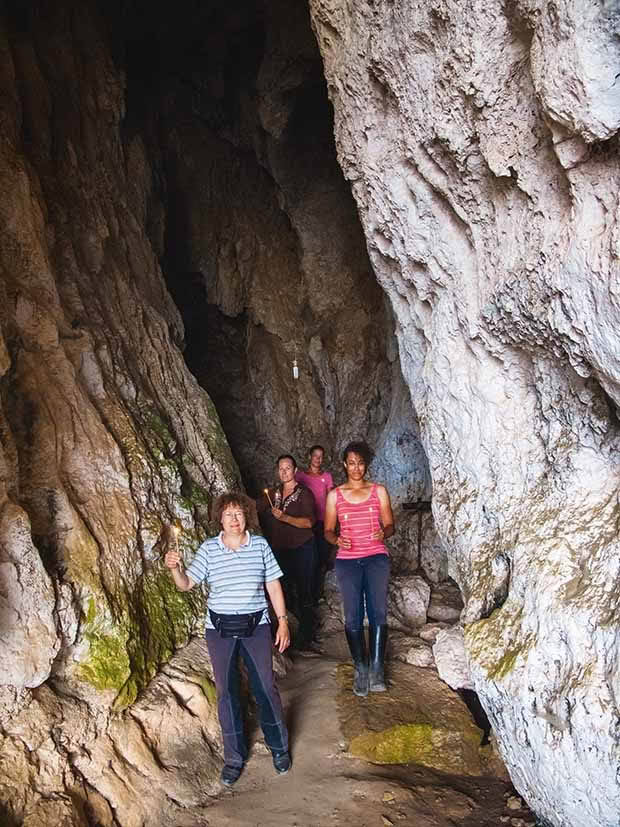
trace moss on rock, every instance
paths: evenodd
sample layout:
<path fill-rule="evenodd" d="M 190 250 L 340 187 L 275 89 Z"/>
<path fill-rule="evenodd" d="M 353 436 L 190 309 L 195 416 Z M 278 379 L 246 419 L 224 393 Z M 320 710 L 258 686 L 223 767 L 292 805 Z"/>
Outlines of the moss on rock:
<path fill-rule="evenodd" d="M 95 598 L 91 596 L 87 609 L 83 634 L 89 645 L 88 657 L 79 666 L 77 672 L 78 678 L 90 684 L 100 691 L 110 690 L 121 691 L 131 674 L 129 657 L 127 651 L 128 630 L 125 624 L 112 623 L 106 616 L 97 614 Z"/>
<path fill-rule="evenodd" d="M 395 726 L 379 732 L 365 733 L 353 739 L 348 747 L 351 754 L 377 764 L 418 764 L 441 771 L 467 775 L 480 775 L 484 773 L 480 751 L 480 735 L 475 730 L 458 732 L 422 722 Z"/>
<path fill-rule="evenodd" d="M 420 763 L 429 766 L 433 751 L 432 738 L 433 726 L 423 723 L 400 725 L 375 733 L 366 733 L 353 739 L 348 750 L 355 756 L 364 758 L 374 763 L 389 764 Z"/>
<path fill-rule="evenodd" d="M 198 673 L 190 673 L 187 678 L 198 685 L 205 696 L 211 705 L 215 705 L 217 701 L 217 693 L 215 683 L 205 675 Z"/>
<path fill-rule="evenodd" d="M 161 663 L 166 662 L 177 649 L 186 644 L 198 617 L 202 616 L 205 610 L 203 591 L 198 589 L 187 592 L 180 592 L 173 583 L 167 571 L 160 568 L 142 577 L 137 585 L 130 605 L 131 623 L 134 633 L 128 641 L 128 649 L 133 675 L 140 688 L 145 685 L 153 677 Z"/>
<path fill-rule="evenodd" d="M 176 650 L 187 642 L 198 618 L 204 614 L 204 593 L 199 589 L 184 593 L 177 590 L 168 573 L 160 567 L 140 578 L 127 604 L 126 615 L 112 620 L 106 604 L 103 609 L 96 602 L 105 603 L 103 596 L 91 596 L 85 613 L 83 634 L 89 645 L 88 655 L 78 667 L 77 677 L 99 690 L 116 690 L 115 707 L 122 707 L 130 704 L 156 673 L 161 663 L 166 662 Z"/>
<path fill-rule="evenodd" d="M 186 593 L 178 591 L 162 562 L 153 562 L 165 515 L 172 515 L 180 529 L 179 546 L 188 561 L 205 535 L 212 494 L 203 484 L 203 468 L 192 454 L 183 452 L 172 421 L 152 403 L 139 405 L 132 420 L 117 408 L 105 411 L 108 425 L 121 449 L 128 469 L 131 492 L 127 514 L 115 524 L 116 537 L 109 544 L 120 551 L 118 556 L 98 546 L 86 527 L 67 563 L 73 582 L 90 596 L 83 612 L 81 636 L 88 644 L 88 650 L 75 668 L 76 677 L 99 690 L 117 692 L 115 706 L 130 704 L 173 653 L 185 644 L 205 611 L 205 592 L 198 588 Z M 215 465 L 223 478 L 231 482 L 238 479 L 238 472 L 214 407 L 205 393 L 205 426 L 201 435 L 207 442 Z M 210 699 L 214 694 L 214 687 L 204 685 L 203 690 Z"/>
<path fill-rule="evenodd" d="M 509 600 L 501 608 L 496 610 L 487 618 L 473 623 L 466 627 L 464 631 L 465 639 L 470 655 L 485 672 L 490 680 L 501 680 L 511 673 L 518 664 L 520 659 L 526 656 L 532 644 L 531 634 L 524 634 L 522 626 L 522 607 Z"/>

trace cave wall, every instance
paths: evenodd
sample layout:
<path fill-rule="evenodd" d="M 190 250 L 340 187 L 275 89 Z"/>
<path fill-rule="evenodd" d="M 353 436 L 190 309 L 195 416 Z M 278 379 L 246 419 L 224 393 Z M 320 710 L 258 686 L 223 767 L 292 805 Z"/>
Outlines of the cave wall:
<path fill-rule="evenodd" d="M 126 128 L 126 77 L 115 57 L 106 25 L 92 3 L 4 4 L 0 29 L 0 177 L 3 186 L 0 201 L 0 373 L 1 428 L 0 527 L 0 799 L 12 808 L 0 818 L 30 825 L 80 823 L 116 824 L 131 825 L 136 794 L 158 813 L 171 805 L 144 780 L 157 777 L 157 754 L 137 706 L 130 717 L 111 726 L 110 712 L 128 706 L 194 629 L 203 601 L 199 591 L 188 599 L 177 594 L 161 561 L 161 526 L 176 521 L 181 549 L 193 549 L 209 528 L 208 508 L 213 496 L 241 480 L 211 401 L 186 367 L 179 345 L 184 334 L 180 315 L 167 290 L 151 238 L 162 235 L 164 211 L 154 183 L 154 174 L 139 134 Z M 216 725 L 197 733 L 194 749 L 205 758 L 192 789 L 178 799 L 208 795 L 217 761 Z M 193 717 L 168 690 L 158 723 L 162 732 Z M 177 679 L 183 697 L 190 697 L 198 684 Z"/>
<path fill-rule="evenodd" d="M 418 417 L 433 483 L 433 515 L 466 603 L 463 618 L 475 686 L 490 717 L 513 781 L 537 813 L 557 827 L 616 825 L 619 810 L 619 588 L 618 521 L 620 365 L 618 357 L 619 192 L 620 52 L 618 9 L 614 4 L 523 2 L 462 4 L 309 0 L 334 110 L 338 159 L 353 190 L 374 270 L 396 313 L 401 363 Z"/>
<path fill-rule="evenodd" d="M 420 568 L 435 583 L 447 577 L 447 558 L 430 513 L 424 514 L 419 548 L 417 519 L 400 509 L 401 502 L 431 498 L 430 476 L 409 391 L 402 376 L 391 309 L 374 277 L 354 201 L 335 156 L 332 116 L 320 57 L 304 1 L 276 3 L 253 0 L 240 11 L 218 1 L 207 5 L 203 25 L 210 33 L 208 50 L 175 48 L 166 25 L 168 11 L 152 19 L 144 38 L 161 44 L 156 77 L 145 67 L 128 81 L 128 100 L 139 100 L 149 152 L 159 171 L 167 219 L 162 255 L 167 283 L 186 324 L 186 362 L 214 400 L 249 493 L 255 494 L 275 478 L 275 457 L 291 451 L 303 466 L 309 446 L 318 441 L 326 447 L 327 463 L 339 482 L 343 477 L 340 453 L 350 439 L 365 437 L 377 452 L 369 473 L 389 486 L 400 529 L 391 543 L 399 570 L 410 573 Z M 299 364 L 299 380 L 292 379 L 293 359 Z"/>
<path fill-rule="evenodd" d="M 198 627 L 203 594 L 178 595 L 162 566 L 163 527 L 173 521 L 180 529 L 180 545 L 188 555 L 208 529 L 212 497 L 242 480 L 212 401 L 187 367 L 210 389 L 226 415 L 240 402 L 246 406 L 237 417 L 248 432 L 236 452 L 251 483 L 262 484 L 280 450 L 300 450 L 319 437 L 334 454 L 351 436 L 366 435 L 379 450 L 374 470 L 400 500 L 429 496 L 430 477 L 397 353 L 392 310 L 375 283 L 348 186 L 340 174 L 333 152 L 323 80 L 305 6 L 258 4 L 225 11 L 227 34 L 218 33 L 223 3 L 192 5 L 200 47 L 189 52 L 202 70 L 183 71 L 183 16 L 152 4 L 68 0 L 58 4 L 5 2 L 0 17 L 0 176 L 4 186 L 0 206 L 0 327 L 1 476 L 0 491 L 0 819 L 33 827 L 43 824 L 135 826 L 163 819 L 180 825 L 213 794 L 220 748 L 208 658 L 197 642 L 175 655 Z M 424 528 L 425 565 L 432 580 L 445 576 L 445 555 L 429 518 Z M 417 567 L 415 523 L 401 542 L 403 572 Z M 240 42 L 249 51 L 230 77 L 224 71 Z M 296 9 L 296 37 L 275 13 Z M 289 363 L 297 349 L 302 374 L 293 384 Z M 230 363 L 219 358 L 233 340 L 238 351 Z M 323 94 L 322 113 L 317 113 L 317 88 Z"/>

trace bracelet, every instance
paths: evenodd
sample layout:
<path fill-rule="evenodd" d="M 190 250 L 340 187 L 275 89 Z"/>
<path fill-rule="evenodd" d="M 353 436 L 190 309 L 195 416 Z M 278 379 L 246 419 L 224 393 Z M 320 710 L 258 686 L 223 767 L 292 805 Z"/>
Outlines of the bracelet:
<path fill-rule="evenodd" d="M 288 623 L 288 617 L 287 615 L 283 615 L 281 616 L 277 616 L 277 619 L 280 620 L 286 620 Z"/>

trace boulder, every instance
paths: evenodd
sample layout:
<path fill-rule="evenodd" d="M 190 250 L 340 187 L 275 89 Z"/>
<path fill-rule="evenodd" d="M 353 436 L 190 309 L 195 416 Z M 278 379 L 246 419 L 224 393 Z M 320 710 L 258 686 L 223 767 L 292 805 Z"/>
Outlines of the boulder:
<path fill-rule="evenodd" d="M 475 689 L 471 677 L 469 663 L 464 640 L 463 629 L 458 626 L 439 631 L 432 647 L 433 656 L 441 679 L 453 689 Z"/>
<path fill-rule="evenodd" d="M 417 575 L 391 577 L 388 589 L 388 604 L 389 622 L 392 626 L 406 630 L 414 630 L 426 624 L 427 612 L 430 595 L 430 587 L 423 578 Z"/>

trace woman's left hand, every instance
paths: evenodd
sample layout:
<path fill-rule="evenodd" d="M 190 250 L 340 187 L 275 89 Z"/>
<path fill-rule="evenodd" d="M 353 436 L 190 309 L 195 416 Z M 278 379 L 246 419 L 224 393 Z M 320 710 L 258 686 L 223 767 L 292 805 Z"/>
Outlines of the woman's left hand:
<path fill-rule="evenodd" d="M 284 512 L 280 509 L 274 507 L 270 510 L 272 510 L 272 515 L 278 520 L 282 520 L 283 515 L 284 517 Z"/>
<path fill-rule="evenodd" d="M 274 643 L 275 647 L 282 653 L 287 649 L 290 644 L 290 632 L 287 620 L 283 619 L 279 621 Z"/>
<path fill-rule="evenodd" d="M 372 533 L 371 537 L 374 541 L 375 540 L 383 541 L 385 536 L 383 528 L 379 528 L 379 529 Z"/>

